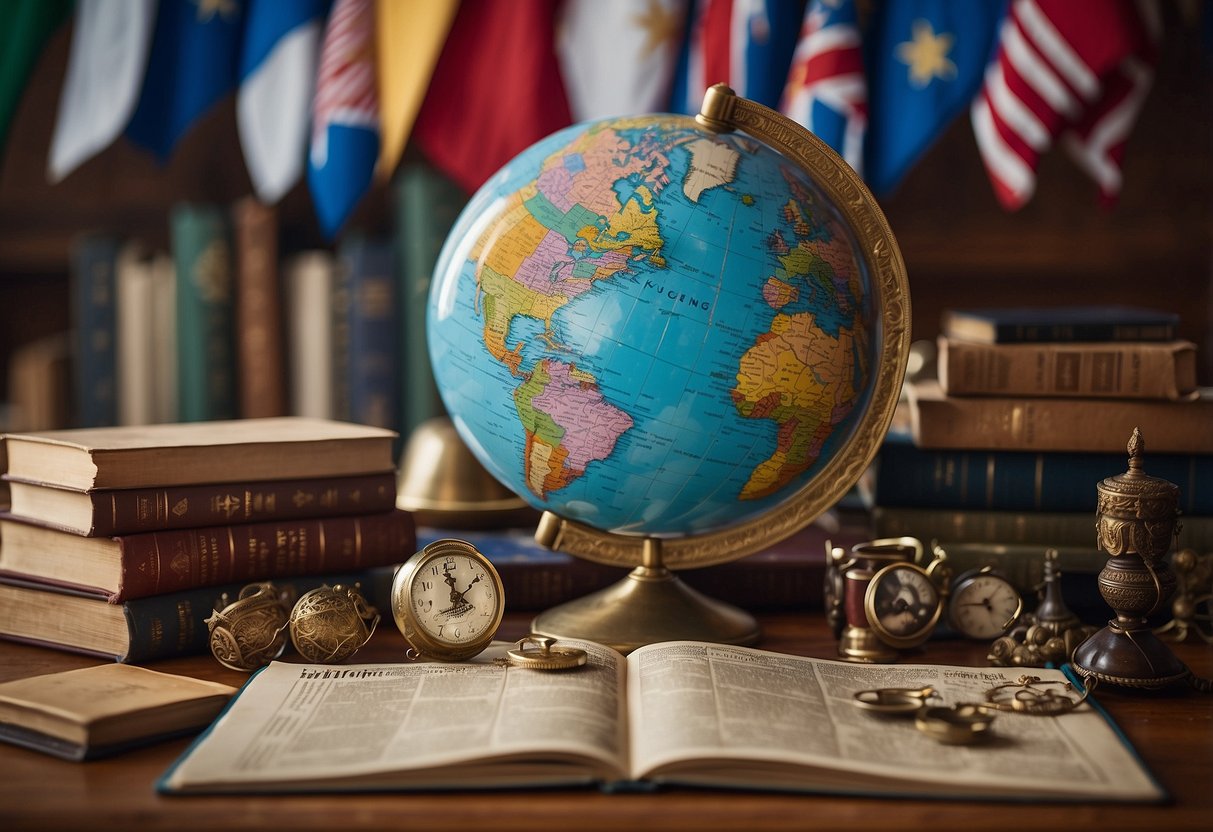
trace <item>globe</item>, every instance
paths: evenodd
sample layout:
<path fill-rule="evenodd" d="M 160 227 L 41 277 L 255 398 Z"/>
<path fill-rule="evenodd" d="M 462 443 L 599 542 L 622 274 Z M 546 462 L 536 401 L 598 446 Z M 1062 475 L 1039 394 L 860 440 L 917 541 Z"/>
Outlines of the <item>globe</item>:
<path fill-rule="evenodd" d="M 578 123 L 541 141 L 514 158 L 473 196 L 448 237 L 435 269 L 427 315 L 427 337 L 436 382 L 457 432 L 488 471 L 534 507 L 612 536 L 677 540 L 709 538 L 740 529 L 750 550 L 769 528 L 788 534 L 849 489 L 870 459 L 890 417 L 889 378 L 904 369 L 904 333 L 891 330 L 886 309 L 890 282 L 905 276 L 873 255 L 888 229 L 838 197 L 859 181 L 836 156 L 826 159 L 843 184 L 824 178 L 748 132 L 719 132 L 688 116 L 656 114 Z M 702 561 L 737 556 L 735 547 Z M 900 350 L 901 368 L 886 360 Z"/>

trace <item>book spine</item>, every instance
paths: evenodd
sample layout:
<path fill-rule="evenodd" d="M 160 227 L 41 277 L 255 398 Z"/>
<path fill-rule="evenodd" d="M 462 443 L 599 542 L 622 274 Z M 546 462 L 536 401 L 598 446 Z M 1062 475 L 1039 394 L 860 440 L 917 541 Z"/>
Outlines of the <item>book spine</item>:
<path fill-rule="evenodd" d="M 114 602 L 229 582 L 262 580 L 357 569 L 404 562 L 415 550 L 416 536 L 412 515 L 401 510 L 378 514 L 221 526 L 130 535 L 115 538 L 121 547 L 122 577 L 119 590 L 110 600 Z"/>
<path fill-rule="evenodd" d="M 116 273 L 117 360 L 118 423 L 124 425 L 143 425 L 155 422 L 153 386 L 155 381 L 153 365 L 155 346 L 153 342 L 154 302 L 152 262 L 133 247 L 127 247 L 119 256 Z"/>
<path fill-rule="evenodd" d="M 138 663 L 207 652 L 210 634 L 205 620 L 228 603 L 222 598 L 235 599 L 244 584 L 199 588 L 128 601 L 122 605 L 129 632 L 129 651 L 118 660 L 127 663 Z M 305 576 L 273 580 L 275 587 L 296 597 L 324 585 L 358 585 L 365 598 L 383 614 L 391 615 L 387 606 L 391 598 L 374 588 L 383 584 L 375 569 L 356 572 L 318 576 Z"/>
<path fill-rule="evenodd" d="M 73 351 L 74 363 L 73 385 L 75 400 L 75 423 L 80 427 L 99 427 L 117 425 L 117 374 L 116 267 L 121 243 L 113 237 L 88 235 L 74 241 L 71 254 L 71 300 L 74 338 Z"/>
<path fill-rule="evenodd" d="M 339 417 L 362 424 L 395 429 L 398 423 L 398 389 L 399 385 L 395 285 L 391 243 L 355 235 L 344 239 L 341 247 L 339 275 L 340 287 L 333 305 L 335 313 L 345 319 L 334 321 L 335 389 Z"/>
<path fill-rule="evenodd" d="M 281 295 L 278 268 L 278 240 L 276 212 L 251 195 L 236 202 L 231 209 L 236 256 L 236 294 L 235 303 L 240 416 L 244 418 L 286 416 L 285 368 L 281 312 Z"/>
<path fill-rule="evenodd" d="M 984 542 L 994 544 L 1034 544 L 1058 546 L 1096 547 L 1094 512 L 1029 512 L 887 507 L 877 506 L 872 511 L 873 532 L 876 538 L 910 536 L 925 540 L 937 540 L 942 543 L 959 542 Z M 1196 517 L 1184 516 L 1181 520 L 1176 546 L 1195 548 L 1202 551 L 1213 549 L 1213 517 Z"/>
<path fill-rule="evenodd" d="M 386 473 L 362 477 L 204 485 L 187 487 L 110 490 L 90 492 L 94 524 L 89 536 L 116 536 L 163 530 L 185 529 L 243 523 L 387 512 L 395 506 L 395 473 Z"/>
<path fill-rule="evenodd" d="M 1020 324 L 1003 322 L 995 325 L 995 340 L 999 343 L 1039 342 L 1153 341 L 1172 340 L 1176 334 L 1176 326 L 1164 323 L 1118 323 L 1113 321 L 1101 322 L 1092 321 L 1072 324 L 1055 323 L 1051 324 Z"/>
<path fill-rule="evenodd" d="M 426 315 L 431 278 L 442 244 L 468 200 L 468 195 L 455 183 L 429 164 L 416 160 L 403 166 L 394 186 L 396 238 L 400 246 L 397 259 L 399 316 L 402 332 L 399 345 L 402 386 L 400 434 L 405 440 L 420 423 L 445 413 L 433 376 L 426 339 Z"/>
<path fill-rule="evenodd" d="M 934 450 L 920 449 L 905 441 L 885 441 L 880 451 L 874 491 L 875 505 L 885 506 L 1023 511 L 1094 512 L 1096 508 L 1096 485 L 1103 479 L 1126 472 L 1127 456 L 1117 453 L 1041 453 Z M 1168 480 L 1180 487 L 1180 510 L 1187 516 L 1213 515 L 1213 455 L 1149 454 L 1145 460 L 1148 474 Z"/>
<path fill-rule="evenodd" d="M 230 224 L 225 213 L 215 205 L 177 205 L 172 214 L 172 247 L 176 271 L 179 420 L 184 421 L 203 421 L 236 418 L 236 390 L 233 321 L 234 313 Z"/>
<path fill-rule="evenodd" d="M 1196 346 L 1189 342 L 1131 342 L 1003 344 L 985 344 L 939 338 L 939 379 L 948 395 L 1072 396 L 1177 400 L 1190 397 L 1196 387 Z"/>
<path fill-rule="evenodd" d="M 293 415 L 317 418 L 333 418 L 335 414 L 332 389 L 333 343 L 333 324 L 331 308 L 335 278 L 335 266 L 332 254 L 317 250 L 302 253 L 291 259 L 286 270 L 288 317 L 287 324 L 288 342 L 287 361 L 289 369 L 290 410 Z"/>
<path fill-rule="evenodd" d="M 1073 451 L 1115 453 L 1123 450 L 1135 427 L 1141 426 L 1149 452 L 1213 454 L 1213 397 L 1187 402 L 1169 402 L 1123 399 L 944 397 L 940 398 L 916 396 L 911 386 L 911 412 L 914 442 L 920 447 L 934 449 L 969 449 L 1035 451 Z"/>

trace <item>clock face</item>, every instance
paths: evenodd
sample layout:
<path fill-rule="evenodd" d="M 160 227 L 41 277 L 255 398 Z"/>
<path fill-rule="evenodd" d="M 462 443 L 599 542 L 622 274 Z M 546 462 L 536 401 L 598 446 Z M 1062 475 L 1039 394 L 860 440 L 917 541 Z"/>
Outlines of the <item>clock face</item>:
<path fill-rule="evenodd" d="M 488 560 L 465 541 L 446 539 L 432 543 L 414 556 L 398 571 L 393 583 L 392 599 L 393 613 L 398 627 L 418 654 L 441 660 L 461 660 L 479 653 L 492 639 L 504 613 L 504 599 L 500 578 Z"/>
<path fill-rule="evenodd" d="M 424 563 L 412 581 L 409 597 L 415 612 L 416 621 L 432 637 L 454 644 L 465 644 L 483 636 L 487 628 L 496 624 L 499 601 L 495 584 L 483 563 L 467 555 L 449 554 L 433 557 Z"/>
<path fill-rule="evenodd" d="M 1010 582 L 998 575 L 986 573 L 973 576 L 958 583 L 949 604 L 949 618 L 952 625 L 957 631 L 968 637 L 978 639 L 992 639 L 1004 634 L 1016 620 L 1022 610 L 1022 597 Z"/>
<path fill-rule="evenodd" d="M 874 575 L 865 594 L 865 611 L 873 631 L 884 641 L 895 647 L 903 648 L 918 645 L 929 636 L 939 618 L 941 607 L 939 592 L 924 570 L 912 564 L 900 563 L 885 567 Z"/>

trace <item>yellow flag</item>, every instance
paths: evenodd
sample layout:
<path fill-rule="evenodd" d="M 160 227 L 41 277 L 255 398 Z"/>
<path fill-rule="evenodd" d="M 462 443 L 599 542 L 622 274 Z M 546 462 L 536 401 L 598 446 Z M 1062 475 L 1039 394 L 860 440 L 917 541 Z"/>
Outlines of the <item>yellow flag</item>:
<path fill-rule="evenodd" d="M 388 178 L 398 163 L 429 85 L 431 76 L 458 6 L 458 0 L 376 0 L 376 47 L 381 125 L 380 154 L 377 170 L 381 177 Z"/>

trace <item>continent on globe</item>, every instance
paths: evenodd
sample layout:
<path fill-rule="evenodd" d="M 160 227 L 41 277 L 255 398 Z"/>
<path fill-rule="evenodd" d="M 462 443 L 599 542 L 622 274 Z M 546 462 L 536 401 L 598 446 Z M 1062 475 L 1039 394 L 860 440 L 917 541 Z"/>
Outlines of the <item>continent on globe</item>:
<path fill-rule="evenodd" d="M 610 455 L 619 437 L 634 425 L 631 417 L 605 401 L 592 375 L 579 370 L 573 365 L 543 358 L 515 392 L 514 398 L 519 417 L 526 431 L 525 478 L 529 489 L 543 500 L 548 492 L 566 487 L 572 480 L 582 475 L 590 461 L 604 459 Z"/>

